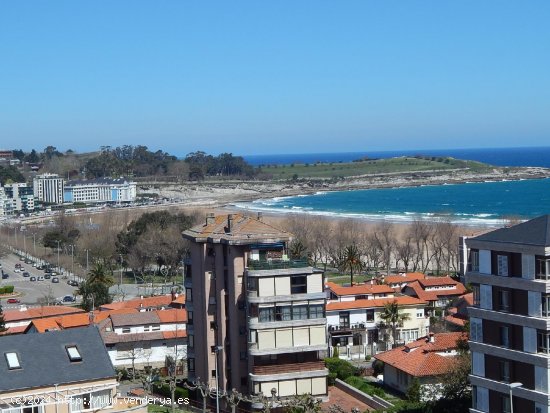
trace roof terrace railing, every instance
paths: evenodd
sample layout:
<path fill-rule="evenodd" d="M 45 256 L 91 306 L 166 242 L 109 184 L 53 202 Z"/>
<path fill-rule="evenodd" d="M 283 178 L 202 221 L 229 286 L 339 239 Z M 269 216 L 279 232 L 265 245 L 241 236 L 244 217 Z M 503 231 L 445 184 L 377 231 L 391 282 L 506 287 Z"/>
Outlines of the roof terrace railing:
<path fill-rule="evenodd" d="M 277 269 L 300 268 L 304 268 L 309 266 L 307 259 L 297 260 L 257 260 L 249 259 L 247 265 L 249 270 L 268 270 Z"/>

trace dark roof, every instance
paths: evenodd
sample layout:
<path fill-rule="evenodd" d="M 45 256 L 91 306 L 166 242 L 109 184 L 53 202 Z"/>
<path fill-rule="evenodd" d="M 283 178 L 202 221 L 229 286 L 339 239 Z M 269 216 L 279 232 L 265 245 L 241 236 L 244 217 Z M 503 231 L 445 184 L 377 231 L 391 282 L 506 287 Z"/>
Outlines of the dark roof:
<path fill-rule="evenodd" d="M 64 187 L 69 187 L 77 185 L 114 185 L 130 183 L 129 179 L 122 177 L 118 178 L 100 178 L 85 180 L 71 180 L 66 183 Z"/>
<path fill-rule="evenodd" d="M 56 384 L 66 384 L 91 381 L 117 377 L 98 330 L 95 326 L 88 327 L 48 332 L 41 334 L 36 333 L 7 336 L 0 338 L 0 392 L 52 386 Z M 5 353 L 16 352 L 21 365 L 20 369 L 9 370 Z M 65 346 L 76 345 L 83 361 L 70 362 Z"/>
<path fill-rule="evenodd" d="M 130 326 L 134 326 L 152 324 L 160 324 L 160 319 L 156 313 L 157 312 L 148 311 L 150 312 L 141 312 L 130 314 L 113 314 L 110 316 L 114 327 Z"/>
<path fill-rule="evenodd" d="M 550 246 L 550 215 L 544 215 L 508 228 L 503 228 L 477 236 L 471 239 L 478 241 L 509 243 L 542 246 Z"/>

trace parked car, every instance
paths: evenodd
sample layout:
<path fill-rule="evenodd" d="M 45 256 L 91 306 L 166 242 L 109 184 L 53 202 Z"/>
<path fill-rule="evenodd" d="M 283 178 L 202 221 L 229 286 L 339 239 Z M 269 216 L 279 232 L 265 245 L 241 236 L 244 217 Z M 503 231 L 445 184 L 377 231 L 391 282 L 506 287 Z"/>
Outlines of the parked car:
<path fill-rule="evenodd" d="M 13 304 L 20 303 L 20 300 L 15 298 L 9 298 L 7 301 L 8 304 Z"/>
<path fill-rule="evenodd" d="M 59 278 L 57 277 L 53 277 L 51 280 L 52 283 L 59 283 Z"/>
<path fill-rule="evenodd" d="M 32 281 L 36 281 L 36 277 L 34 276 L 32 276 L 32 278 L 31 276 L 29 280 Z"/>
<path fill-rule="evenodd" d="M 31 275 L 27 272 L 23 272 L 23 277 L 28 277 Z"/>
<path fill-rule="evenodd" d="M 49 274 L 45 274 L 44 277 L 46 279 L 50 279 L 51 277 L 51 275 Z"/>
<path fill-rule="evenodd" d="M 40 281 L 44 281 L 45 277 L 44 279 L 44 276 L 38 276 L 37 280 Z"/>
<path fill-rule="evenodd" d="M 2 270 L 2 279 L 6 279 L 9 278 L 9 274 L 8 273 L 4 273 Z"/>
<path fill-rule="evenodd" d="M 67 283 L 68 285 L 77 287 L 78 285 L 79 287 L 79 283 L 77 281 L 73 280 L 68 280 Z"/>
<path fill-rule="evenodd" d="M 76 300 L 76 298 L 75 297 L 70 295 L 65 295 L 67 296 L 64 296 L 62 301 L 65 302 L 75 302 Z"/>
<path fill-rule="evenodd" d="M 15 274 L 16 273 L 22 272 L 21 271 L 19 267 L 15 267 L 14 270 Z"/>

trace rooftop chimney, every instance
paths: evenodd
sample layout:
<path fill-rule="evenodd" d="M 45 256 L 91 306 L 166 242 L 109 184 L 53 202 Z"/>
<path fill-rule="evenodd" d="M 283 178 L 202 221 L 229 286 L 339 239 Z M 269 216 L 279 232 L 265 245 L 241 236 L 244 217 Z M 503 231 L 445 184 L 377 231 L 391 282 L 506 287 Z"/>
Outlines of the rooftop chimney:
<path fill-rule="evenodd" d="M 227 221 L 227 228 L 229 233 L 231 233 L 233 228 L 233 214 L 228 214 Z"/>
<path fill-rule="evenodd" d="M 429 341 L 430 343 L 434 343 L 435 341 L 435 337 L 434 333 L 429 333 Z"/>
<path fill-rule="evenodd" d="M 214 213 L 208 213 L 206 217 L 206 225 L 209 225 L 214 223 L 215 221 L 215 217 Z"/>

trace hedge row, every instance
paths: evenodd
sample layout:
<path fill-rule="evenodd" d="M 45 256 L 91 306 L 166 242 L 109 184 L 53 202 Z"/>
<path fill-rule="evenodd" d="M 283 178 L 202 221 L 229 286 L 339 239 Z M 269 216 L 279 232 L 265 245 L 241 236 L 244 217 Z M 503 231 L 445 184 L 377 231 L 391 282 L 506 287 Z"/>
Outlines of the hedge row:
<path fill-rule="evenodd" d="M 1 286 L 0 289 L 0 295 L 3 294 L 10 294 L 14 292 L 14 286 L 8 285 L 10 286 Z"/>

